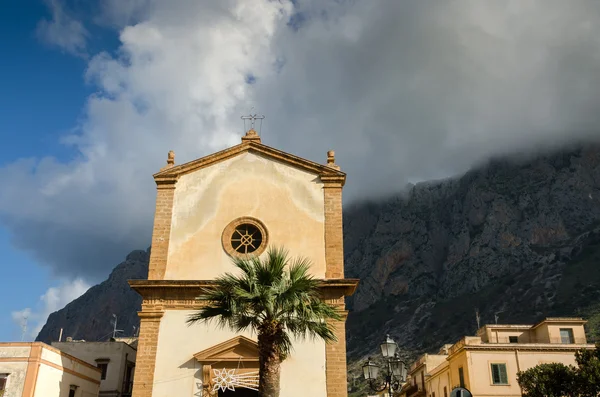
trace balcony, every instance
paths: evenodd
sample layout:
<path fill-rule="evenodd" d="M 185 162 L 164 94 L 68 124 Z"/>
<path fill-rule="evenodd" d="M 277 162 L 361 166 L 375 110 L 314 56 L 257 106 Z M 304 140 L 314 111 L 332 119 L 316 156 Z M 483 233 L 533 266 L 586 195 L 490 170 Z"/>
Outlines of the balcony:
<path fill-rule="evenodd" d="M 406 396 L 409 397 L 416 397 L 425 396 L 425 391 L 418 385 L 410 385 L 406 390 Z"/>

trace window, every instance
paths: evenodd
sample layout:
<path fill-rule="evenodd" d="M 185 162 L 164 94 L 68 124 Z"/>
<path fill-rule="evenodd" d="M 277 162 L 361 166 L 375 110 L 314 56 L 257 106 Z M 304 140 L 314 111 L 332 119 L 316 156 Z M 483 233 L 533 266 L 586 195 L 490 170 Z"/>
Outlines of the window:
<path fill-rule="evenodd" d="M 458 371 L 459 373 L 459 377 L 460 387 L 463 388 L 465 387 L 464 376 L 464 374 L 463 367 L 459 367 Z"/>
<path fill-rule="evenodd" d="M 509 343 L 518 343 L 518 336 L 509 336 Z"/>
<path fill-rule="evenodd" d="M 101 368 L 102 373 L 101 374 L 101 380 L 105 380 L 106 378 L 107 373 L 108 363 L 98 363 L 97 365 L 100 370 Z"/>
<path fill-rule="evenodd" d="M 444 391 L 444 397 L 448 397 L 447 388 L 445 385 L 443 389 Z"/>
<path fill-rule="evenodd" d="M 235 251 L 241 254 L 248 254 L 257 250 L 262 243 L 262 234 L 258 227 L 252 224 L 241 224 L 235 228 L 233 235 L 231 237 L 231 245 Z"/>
<path fill-rule="evenodd" d="M 570 344 L 574 343 L 573 331 L 570 327 L 565 329 L 560 329 L 560 331 L 561 343 L 566 344 Z"/>
<path fill-rule="evenodd" d="M 432 397 L 435 397 L 436 396 L 434 391 L 433 393 L 432 391 Z"/>
<path fill-rule="evenodd" d="M 102 371 L 101 374 L 101 380 L 105 380 L 107 376 L 107 371 L 110 360 L 109 358 L 99 358 L 95 360 L 97 364 L 97 367 Z"/>
<path fill-rule="evenodd" d="M 506 364 L 502 363 L 498 363 L 496 364 L 491 364 L 491 366 L 492 384 L 497 385 L 507 385 L 508 383 Z"/>
<path fill-rule="evenodd" d="M 265 225 L 257 219 L 249 217 L 242 217 L 231 222 L 223 231 L 222 240 L 223 247 L 229 256 L 246 258 L 246 255 L 260 255 L 266 248 L 268 241 L 267 231 Z"/>
<path fill-rule="evenodd" d="M 76 391 L 78 387 L 77 385 L 70 385 L 70 389 L 69 392 L 68 397 L 75 397 L 76 395 Z"/>
<path fill-rule="evenodd" d="M 0 397 L 4 395 L 5 393 L 7 382 L 8 374 L 0 374 Z"/>

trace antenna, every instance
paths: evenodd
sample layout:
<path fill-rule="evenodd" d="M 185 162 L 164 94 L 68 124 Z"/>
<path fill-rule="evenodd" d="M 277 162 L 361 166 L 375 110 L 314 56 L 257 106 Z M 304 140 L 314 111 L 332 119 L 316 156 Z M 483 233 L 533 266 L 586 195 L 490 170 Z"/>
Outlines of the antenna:
<path fill-rule="evenodd" d="M 28 313 L 23 313 L 23 320 L 21 326 L 22 330 L 21 341 L 24 341 L 25 339 L 27 328 L 28 317 Z"/>
<path fill-rule="evenodd" d="M 479 310 L 477 309 L 475 309 L 476 320 L 477 324 L 477 329 L 479 330 L 481 326 L 480 325 L 480 319 L 481 321 Z"/>
<path fill-rule="evenodd" d="M 495 312 L 494 316 L 495 318 L 495 324 L 498 324 L 498 320 L 499 318 L 498 314 L 501 313 L 505 312 L 503 311 L 505 310 L 500 310 L 502 311 Z"/>
<path fill-rule="evenodd" d="M 110 321 L 113 326 L 112 336 L 113 340 L 116 336 L 116 333 L 119 332 L 125 332 L 122 330 L 117 329 L 117 316 L 114 314 L 112 314 L 112 317 L 115 319 Z"/>

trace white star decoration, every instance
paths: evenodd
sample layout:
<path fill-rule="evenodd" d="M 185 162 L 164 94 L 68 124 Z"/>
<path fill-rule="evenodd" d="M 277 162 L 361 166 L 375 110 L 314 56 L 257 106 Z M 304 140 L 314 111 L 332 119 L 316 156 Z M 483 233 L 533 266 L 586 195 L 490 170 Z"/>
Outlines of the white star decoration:
<path fill-rule="evenodd" d="M 225 369 L 213 369 L 215 377 L 212 379 L 214 383 L 213 387 L 213 391 L 218 391 L 219 389 L 222 391 L 228 390 L 235 391 L 235 386 L 254 390 L 258 390 L 258 380 L 259 376 L 257 371 L 248 372 L 243 374 L 236 374 L 234 369 L 229 370 Z"/>
<path fill-rule="evenodd" d="M 216 369 L 213 369 L 215 376 L 213 379 L 214 383 L 213 391 L 217 391 L 219 388 L 222 391 L 228 390 L 235 391 L 234 382 L 235 381 L 234 376 L 234 369 L 229 370 L 225 369 L 220 370 Z"/>

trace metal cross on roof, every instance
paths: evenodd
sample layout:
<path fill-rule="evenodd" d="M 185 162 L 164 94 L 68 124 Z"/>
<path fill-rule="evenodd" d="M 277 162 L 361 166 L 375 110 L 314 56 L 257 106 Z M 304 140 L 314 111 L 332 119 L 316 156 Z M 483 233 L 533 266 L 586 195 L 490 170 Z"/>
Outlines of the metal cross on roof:
<path fill-rule="evenodd" d="M 241 119 L 246 120 L 251 120 L 251 129 L 254 129 L 255 120 L 259 119 L 260 120 L 264 119 L 266 117 L 263 115 L 258 116 L 257 114 L 251 114 L 247 116 L 241 116 Z"/>

